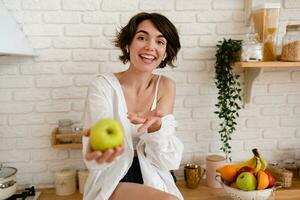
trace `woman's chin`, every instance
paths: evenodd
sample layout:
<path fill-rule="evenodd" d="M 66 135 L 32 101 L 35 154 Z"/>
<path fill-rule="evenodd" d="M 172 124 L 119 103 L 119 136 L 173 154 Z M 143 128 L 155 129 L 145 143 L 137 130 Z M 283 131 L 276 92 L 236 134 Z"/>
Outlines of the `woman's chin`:
<path fill-rule="evenodd" d="M 144 62 L 142 61 L 137 64 L 139 65 L 136 65 L 138 69 L 145 71 L 151 71 L 155 69 L 156 69 L 159 64 L 160 63 L 154 62 L 156 61 L 148 62 Z"/>

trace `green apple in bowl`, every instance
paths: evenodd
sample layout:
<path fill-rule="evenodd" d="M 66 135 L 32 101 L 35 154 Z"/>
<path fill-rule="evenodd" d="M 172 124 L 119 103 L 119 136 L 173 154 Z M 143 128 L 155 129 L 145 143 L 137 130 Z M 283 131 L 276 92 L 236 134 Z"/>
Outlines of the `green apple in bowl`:
<path fill-rule="evenodd" d="M 117 121 L 113 119 L 109 118 L 105 118 L 96 122 L 90 129 L 90 141 L 92 149 L 95 150 L 105 151 L 105 150 L 119 146 L 123 143 L 124 137 L 123 129 L 121 124 Z"/>
<path fill-rule="evenodd" d="M 242 190 L 249 191 L 255 190 L 257 186 L 257 182 L 256 178 L 254 174 L 250 172 L 242 172 L 242 173 L 238 175 L 236 182 L 238 188 Z"/>

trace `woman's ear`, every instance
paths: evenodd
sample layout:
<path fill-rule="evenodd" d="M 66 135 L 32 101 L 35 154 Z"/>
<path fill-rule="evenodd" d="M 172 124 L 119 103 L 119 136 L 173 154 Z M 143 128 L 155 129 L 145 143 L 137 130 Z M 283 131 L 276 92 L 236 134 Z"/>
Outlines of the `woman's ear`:
<path fill-rule="evenodd" d="M 126 45 L 125 49 L 128 54 L 129 54 L 129 50 L 128 45 Z"/>
<path fill-rule="evenodd" d="M 162 60 L 163 61 L 166 59 L 167 55 L 167 54 L 166 52 Z"/>

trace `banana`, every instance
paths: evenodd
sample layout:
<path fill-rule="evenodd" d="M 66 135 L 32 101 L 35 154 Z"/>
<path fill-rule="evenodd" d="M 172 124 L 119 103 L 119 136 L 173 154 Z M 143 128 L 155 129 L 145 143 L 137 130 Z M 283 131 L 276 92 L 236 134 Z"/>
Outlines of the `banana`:
<path fill-rule="evenodd" d="M 254 149 L 252 149 L 253 154 L 260 159 L 261 165 L 261 170 L 264 171 L 267 167 L 268 163 L 267 165 L 267 162 L 258 151 L 256 148 Z"/>
<path fill-rule="evenodd" d="M 235 164 L 233 166 L 238 170 L 243 167 L 247 166 L 251 167 L 256 163 L 256 159 L 254 155 L 252 158 L 246 161 Z"/>
<path fill-rule="evenodd" d="M 257 172 L 261 170 L 262 164 L 259 157 L 255 156 L 255 161 L 256 159 L 255 166 L 254 164 L 252 168 L 254 169 L 256 175 L 257 173 Z"/>
<path fill-rule="evenodd" d="M 263 172 L 267 167 L 267 162 L 261 157 L 260 156 L 260 160 L 262 164 L 261 169 Z"/>

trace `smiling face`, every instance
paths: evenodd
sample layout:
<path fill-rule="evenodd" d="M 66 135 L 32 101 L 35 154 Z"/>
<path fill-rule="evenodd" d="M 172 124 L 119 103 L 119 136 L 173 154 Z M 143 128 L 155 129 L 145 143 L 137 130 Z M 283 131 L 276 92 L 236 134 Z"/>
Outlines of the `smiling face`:
<path fill-rule="evenodd" d="M 162 34 L 153 24 L 150 20 L 143 20 L 138 26 L 134 38 L 129 46 L 130 58 L 130 66 L 140 71 L 151 71 L 157 67 L 158 67 L 161 62 L 164 58 L 166 51 L 167 41 Z"/>

